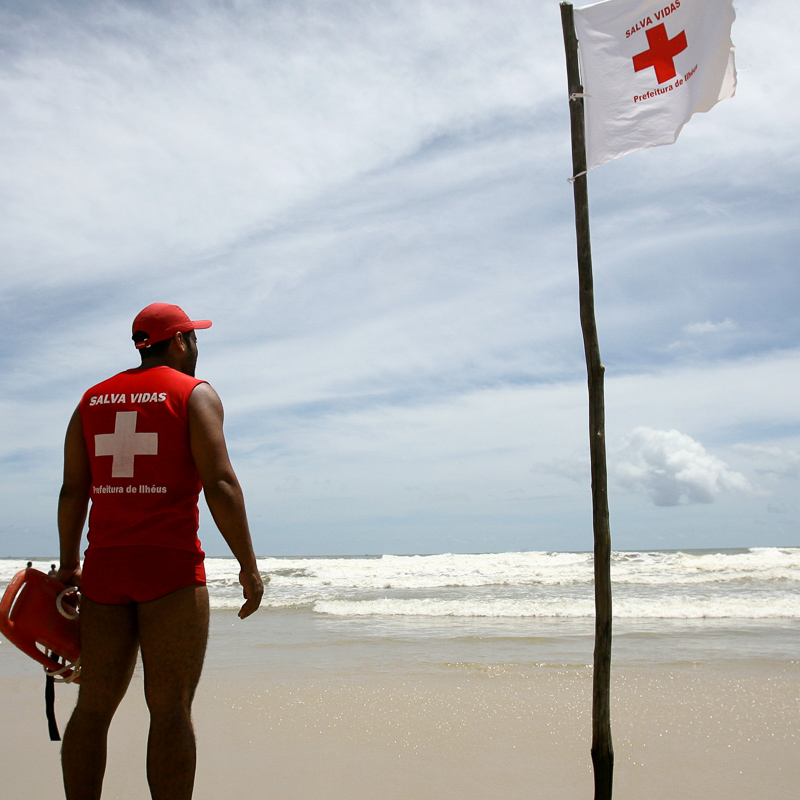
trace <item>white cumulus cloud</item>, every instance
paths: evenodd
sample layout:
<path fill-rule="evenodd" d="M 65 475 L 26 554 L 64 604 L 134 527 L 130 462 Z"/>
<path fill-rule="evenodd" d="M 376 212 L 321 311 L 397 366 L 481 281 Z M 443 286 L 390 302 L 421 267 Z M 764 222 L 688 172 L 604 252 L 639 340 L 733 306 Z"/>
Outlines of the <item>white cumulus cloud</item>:
<path fill-rule="evenodd" d="M 676 430 L 657 430 L 646 427 L 638 427 L 631 432 L 620 451 L 613 471 L 619 483 L 629 489 L 646 493 L 656 506 L 673 506 L 681 504 L 710 503 L 723 491 L 749 492 L 753 489 L 744 475 L 730 469 L 726 463 L 706 451 L 702 444 Z"/>

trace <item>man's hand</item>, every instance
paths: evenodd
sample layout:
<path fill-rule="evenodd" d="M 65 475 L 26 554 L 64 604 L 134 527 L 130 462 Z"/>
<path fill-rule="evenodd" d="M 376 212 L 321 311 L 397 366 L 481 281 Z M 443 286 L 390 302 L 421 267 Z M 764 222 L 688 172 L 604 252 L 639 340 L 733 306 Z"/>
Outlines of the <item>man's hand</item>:
<path fill-rule="evenodd" d="M 244 619 L 256 611 L 260 605 L 264 590 L 263 582 L 259 573 L 254 570 L 246 570 L 242 569 L 239 574 L 239 581 L 243 588 L 243 595 L 245 602 L 238 613 L 239 619 Z"/>
<path fill-rule="evenodd" d="M 67 585 L 72 585 L 77 587 L 81 587 L 82 571 L 80 566 L 73 568 L 60 566 L 56 575 L 57 580 Z"/>

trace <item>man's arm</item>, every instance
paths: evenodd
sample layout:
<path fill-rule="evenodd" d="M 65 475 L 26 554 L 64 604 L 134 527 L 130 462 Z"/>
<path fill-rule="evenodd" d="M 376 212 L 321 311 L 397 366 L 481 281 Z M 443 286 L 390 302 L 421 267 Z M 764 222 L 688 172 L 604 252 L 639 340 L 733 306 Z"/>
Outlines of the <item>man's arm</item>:
<path fill-rule="evenodd" d="M 91 475 L 89 459 L 85 444 L 79 410 L 76 409 L 69 423 L 65 439 L 64 454 L 64 475 L 58 503 L 58 525 L 60 545 L 60 567 L 56 577 L 63 582 L 80 585 L 81 576 L 80 563 L 80 545 L 82 532 L 87 514 L 91 483 Z"/>
<path fill-rule="evenodd" d="M 190 444 L 192 455 L 202 483 L 207 504 L 217 526 L 240 565 L 239 579 L 242 586 L 245 602 L 239 612 L 239 617 L 243 619 L 253 613 L 260 604 L 263 593 L 263 582 L 258 571 L 247 521 L 243 493 L 229 459 L 223 431 L 223 407 L 218 395 L 209 384 L 198 384 L 190 396 L 188 408 Z"/>

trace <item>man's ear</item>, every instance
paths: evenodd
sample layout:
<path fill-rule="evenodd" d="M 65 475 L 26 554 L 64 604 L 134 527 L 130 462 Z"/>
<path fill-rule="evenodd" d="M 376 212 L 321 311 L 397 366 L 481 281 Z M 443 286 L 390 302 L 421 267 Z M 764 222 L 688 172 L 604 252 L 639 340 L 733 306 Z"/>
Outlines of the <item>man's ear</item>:
<path fill-rule="evenodd" d="M 182 352 L 186 350 L 187 346 L 184 335 L 179 331 L 174 334 L 173 341 L 175 342 Z"/>

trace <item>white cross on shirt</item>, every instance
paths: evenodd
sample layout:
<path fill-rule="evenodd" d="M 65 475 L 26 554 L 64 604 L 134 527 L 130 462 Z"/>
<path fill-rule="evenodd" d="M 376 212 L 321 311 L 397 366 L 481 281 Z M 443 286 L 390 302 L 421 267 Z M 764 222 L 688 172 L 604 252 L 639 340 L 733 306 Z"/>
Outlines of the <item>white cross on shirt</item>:
<path fill-rule="evenodd" d="M 116 412 L 115 430 L 113 434 L 95 434 L 95 456 L 112 456 L 112 478 L 130 478 L 134 476 L 134 459 L 136 455 L 158 455 L 158 434 L 154 432 L 148 433 L 136 433 L 137 416 L 139 412 L 135 411 L 120 411 Z"/>

